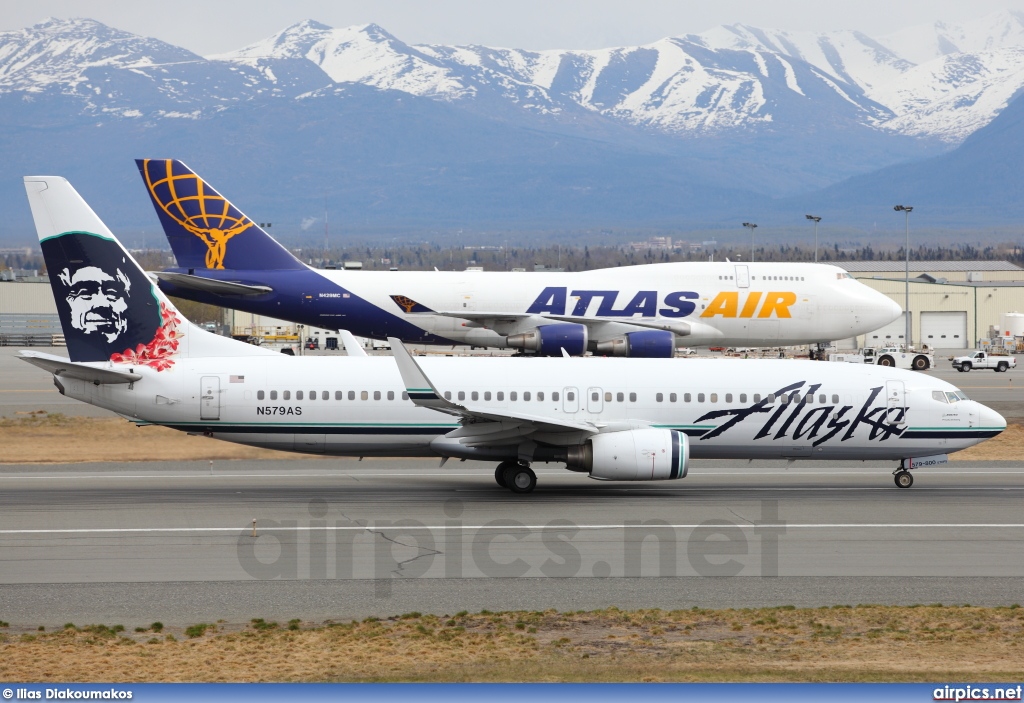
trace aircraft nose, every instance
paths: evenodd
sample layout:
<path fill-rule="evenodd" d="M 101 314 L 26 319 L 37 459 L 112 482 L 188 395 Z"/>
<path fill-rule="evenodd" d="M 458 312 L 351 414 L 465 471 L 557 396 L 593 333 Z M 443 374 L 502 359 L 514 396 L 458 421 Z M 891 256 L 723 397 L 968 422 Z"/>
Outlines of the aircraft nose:
<path fill-rule="evenodd" d="M 981 404 L 980 413 L 980 424 L 982 428 L 994 430 L 1001 432 L 1006 429 L 1006 420 L 1001 414 L 990 408 Z"/>

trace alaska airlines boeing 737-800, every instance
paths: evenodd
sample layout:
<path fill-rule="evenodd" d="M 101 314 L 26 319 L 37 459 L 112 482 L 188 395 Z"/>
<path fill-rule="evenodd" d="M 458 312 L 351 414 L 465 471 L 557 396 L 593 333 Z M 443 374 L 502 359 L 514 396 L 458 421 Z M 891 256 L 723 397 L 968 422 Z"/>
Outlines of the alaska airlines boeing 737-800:
<path fill-rule="evenodd" d="M 895 474 L 897 486 L 910 487 L 915 458 L 928 457 L 926 465 L 1002 432 L 1006 422 L 997 412 L 969 399 L 950 384 L 923 374 L 881 367 L 785 360 L 691 360 L 591 358 L 414 358 L 393 338 L 395 357 L 289 357 L 209 333 L 186 321 L 64 178 L 25 177 L 25 185 L 71 358 L 31 351 L 20 353 L 25 360 L 52 373 L 58 390 L 67 396 L 111 410 L 138 424 L 157 424 L 234 442 L 299 452 L 355 456 L 411 456 L 494 460 L 496 482 L 516 492 L 531 492 L 536 482 L 532 462 L 560 462 L 595 479 L 634 481 L 684 478 L 691 458 L 877 459 L 902 462 Z"/>
<path fill-rule="evenodd" d="M 520 349 L 543 355 L 595 353 L 614 356 L 671 357 L 676 346 L 740 345 L 771 346 L 824 342 L 847 338 L 878 329 L 899 317 L 902 309 L 889 298 L 852 279 L 843 269 L 831 265 L 771 263 L 666 263 L 574 272 L 386 272 L 315 270 L 301 262 L 185 165 L 176 160 L 139 160 L 139 169 L 179 266 L 157 274 L 162 290 L 171 295 L 327 329 L 347 329 L 357 335 L 376 338 L 397 337 L 404 341 Z"/>

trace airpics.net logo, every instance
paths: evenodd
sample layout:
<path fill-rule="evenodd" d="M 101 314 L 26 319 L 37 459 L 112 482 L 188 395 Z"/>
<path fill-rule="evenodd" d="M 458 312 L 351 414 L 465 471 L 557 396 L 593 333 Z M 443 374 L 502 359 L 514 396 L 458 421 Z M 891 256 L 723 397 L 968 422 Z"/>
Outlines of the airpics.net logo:
<path fill-rule="evenodd" d="M 786 523 L 779 517 L 777 500 L 760 501 L 752 515 L 742 520 L 710 519 L 690 524 L 673 524 L 664 520 L 637 518 L 595 525 L 580 525 L 566 519 L 553 519 L 537 525 L 513 520 L 493 520 L 481 523 L 466 521 L 464 502 L 450 498 L 436 520 L 353 520 L 341 515 L 331 516 L 331 508 L 324 498 L 309 501 L 309 520 L 257 520 L 237 535 L 236 552 L 239 565 L 251 578 L 263 580 L 330 579 L 374 579 L 377 597 L 390 597 L 392 579 L 432 578 L 609 577 L 744 576 L 779 577 L 779 541 L 786 533 Z"/>
<path fill-rule="evenodd" d="M 990 700 L 994 701 L 1005 700 L 1021 700 L 1022 693 L 1024 686 L 1018 684 L 999 687 L 981 686 L 968 684 L 955 686 L 947 685 L 933 689 L 933 701 L 981 701 Z"/>

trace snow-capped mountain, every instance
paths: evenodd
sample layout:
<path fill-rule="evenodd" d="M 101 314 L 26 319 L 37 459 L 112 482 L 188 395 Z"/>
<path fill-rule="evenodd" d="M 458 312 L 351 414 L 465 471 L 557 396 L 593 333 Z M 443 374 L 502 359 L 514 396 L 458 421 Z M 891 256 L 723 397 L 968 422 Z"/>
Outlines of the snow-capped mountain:
<path fill-rule="evenodd" d="M 949 152 L 1002 114 L 1024 86 L 1024 23 L 1018 14 L 1001 13 L 958 27 L 936 24 L 874 39 L 858 32 L 802 33 L 735 25 L 635 46 L 582 51 L 407 44 L 375 24 L 336 29 L 308 20 L 234 52 L 208 57 L 85 19 L 49 20 L 23 30 L 0 33 L 0 160 L 11 173 L 56 172 L 83 181 L 132 187 L 131 158 L 172 155 L 209 168 L 218 187 L 247 189 L 279 220 L 321 212 L 325 187 L 338 193 L 340 215 L 368 226 L 507 227 L 510 221 L 536 228 L 602 226 L 609 223 L 714 226 L 779 198 L 806 193 L 883 167 Z M 105 189 L 91 195 L 119 222 L 148 222 L 147 202 L 115 197 Z M 22 213 L 23 195 L 12 178 L 0 179 L 0 211 Z M 293 174 L 276 180 L 249 165 L 274 162 Z M 24 223 L 4 219 L 0 233 Z M 981 183 L 983 174 L 955 174 Z"/>

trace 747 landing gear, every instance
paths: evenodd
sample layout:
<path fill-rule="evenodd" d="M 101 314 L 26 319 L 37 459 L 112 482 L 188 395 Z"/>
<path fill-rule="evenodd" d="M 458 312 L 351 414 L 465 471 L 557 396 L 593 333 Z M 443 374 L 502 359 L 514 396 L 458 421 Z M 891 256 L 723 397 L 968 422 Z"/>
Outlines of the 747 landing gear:
<path fill-rule="evenodd" d="M 512 461 L 507 461 L 499 464 L 495 471 L 495 479 L 499 486 L 506 488 L 516 493 L 531 493 L 536 486 L 536 476 L 529 466 Z"/>
<path fill-rule="evenodd" d="M 913 484 L 914 479 L 910 472 L 904 468 L 905 466 L 905 462 L 901 461 L 900 468 L 893 472 L 895 485 L 900 488 L 910 488 Z"/>

